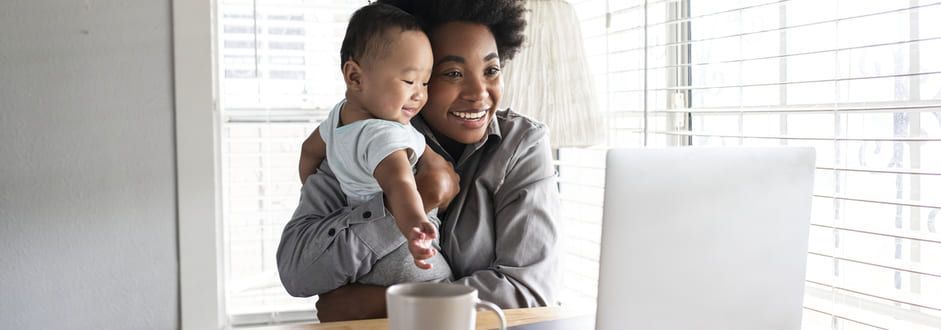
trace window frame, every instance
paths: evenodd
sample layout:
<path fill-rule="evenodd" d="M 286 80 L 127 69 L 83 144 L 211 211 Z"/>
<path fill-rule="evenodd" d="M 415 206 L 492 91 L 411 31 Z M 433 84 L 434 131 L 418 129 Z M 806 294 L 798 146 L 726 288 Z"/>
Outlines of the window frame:
<path fill-rule="evenodd" d="M 174 78 L 177 206 L 178 230 L 180 325 L 182 329 L 222 329 L 228 326 L 225 310 L 222 247 L 220 172 L 219 112 L 217 98 L 217 81 L 214 68 L 216 51 L 213 40 L 217 33 L 214 21 L 216 1 L 196 1 L 172 0 Z"/>

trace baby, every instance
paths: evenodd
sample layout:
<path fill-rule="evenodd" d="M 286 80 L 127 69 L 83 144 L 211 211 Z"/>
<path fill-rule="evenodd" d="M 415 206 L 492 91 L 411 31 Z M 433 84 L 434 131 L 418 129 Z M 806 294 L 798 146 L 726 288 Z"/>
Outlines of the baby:
<path fill-rule="evenodd" d="M 424 105 L 427 99 L 427 83 L 430 78 L 433 61 L 430 43 L 415 18 L 392 5 L 370 4 L 356 11 L 351 18 L 341 48 L 342 73 L 347 87 L 346 99 L 338 103 L 323 122 L 303 144 L 300 173 L 313 173 L 326 157 L 351 207 L 355 207 L 383 193 L 399 230 L 406 238 L 405 244 L 378 260 L 367 274 L 357 279 L 358 283 L 387 286 L 398 283 L 450 280 L 450 266 L 431 244 L 437 245 L 437 226 L 441 224 L 432 210 L 427 214 L 415 183 L 413 168 L 418 162 L 447 162 L 426 146 L 424 136 L 410 125 L 410 121 Z"/>

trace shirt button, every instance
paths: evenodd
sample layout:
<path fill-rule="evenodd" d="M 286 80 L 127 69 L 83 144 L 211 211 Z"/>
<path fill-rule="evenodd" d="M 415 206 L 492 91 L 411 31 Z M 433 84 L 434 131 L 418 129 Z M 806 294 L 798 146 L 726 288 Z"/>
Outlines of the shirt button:
<path fill-rule="evenodd" d="M 364 218 L 368 218 L 367 219 L 371 217 L 372 213 L 369 211 L 367 211 L 362 214 L 363 219 Z"/>
<path fill-rule="evenodd" d="M 328 230 L 328 235 L 330 236 L 334 236 L 336 232 L 335 229 L 332 228 Z"/>

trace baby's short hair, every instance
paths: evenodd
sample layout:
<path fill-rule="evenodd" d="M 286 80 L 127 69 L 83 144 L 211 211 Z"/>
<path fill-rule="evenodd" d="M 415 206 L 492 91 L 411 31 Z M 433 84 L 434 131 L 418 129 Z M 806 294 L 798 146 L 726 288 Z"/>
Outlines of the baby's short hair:
<path fill-rule="evenodd" d="M 392 40 L 385 38 L 384 33 L 391 28 L 397 28 L 402 31 L 421 31 L 421 26 L 415 17 L 395 6 L 378 3 L 372 3 L 357 10 L 350 19 L 341 48 L 341 68 L 347 60 L 361 61 L 365 59 L 375 59 L 392 44 Z"/>

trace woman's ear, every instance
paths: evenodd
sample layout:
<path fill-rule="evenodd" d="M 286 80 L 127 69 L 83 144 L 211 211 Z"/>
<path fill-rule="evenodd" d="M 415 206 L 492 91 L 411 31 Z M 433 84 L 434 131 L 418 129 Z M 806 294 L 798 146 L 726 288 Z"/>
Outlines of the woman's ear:
<path fill-rule="evenodd" d="M 349 59 L 344 63 L 342 68 L 343 74 L 344 79 L 348 90 L 357 91 L 362 91 L 363 81 L 362 83 L 363 74 L 361 66 L 353 60 Z"/>

